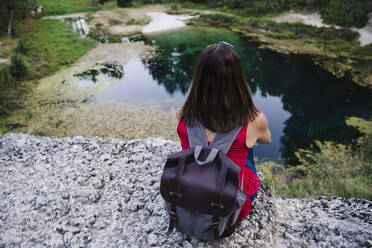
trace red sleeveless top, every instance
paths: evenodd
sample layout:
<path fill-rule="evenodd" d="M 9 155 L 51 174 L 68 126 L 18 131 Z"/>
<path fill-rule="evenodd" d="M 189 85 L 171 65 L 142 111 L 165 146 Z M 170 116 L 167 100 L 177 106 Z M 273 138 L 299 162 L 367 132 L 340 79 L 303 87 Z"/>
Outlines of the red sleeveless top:
<path fill-rule="evenodd" d="M 251 208 L 251 203 L 249 198 L 257 192 L 259 185 L 259 181 L 257 177 L 254 172 L 245 165 L 248 154 L 249 148 L 246 144 L 246 137 L 248 121 L 242 128 L 233 142 L 227 154 L 228 157 L 241 167 L 239 178 L 240 185 L 241 184 L 243 172 L 244 170 L 244 181 L 243 190 L 248 196 L 246 201 L 243 205 L 240 212 L 239 221 L 243 220 L 249 213 Z M 186 123 L 181 119 L 178 124 L 177 131 L 181 142 L 182 150 L 185 150 L 190 148 L 187 131 Z"/>

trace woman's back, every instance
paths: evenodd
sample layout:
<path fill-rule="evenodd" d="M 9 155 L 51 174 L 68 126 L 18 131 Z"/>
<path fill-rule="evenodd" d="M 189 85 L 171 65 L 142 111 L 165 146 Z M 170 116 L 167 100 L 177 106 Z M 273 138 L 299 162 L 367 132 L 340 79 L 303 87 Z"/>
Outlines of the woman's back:
<path fill-rule="evenodd" d="M 240 183 L 244 182 L 243 188 L 248 197 L 241 210 L 239 219 L 241 220 L 248 215 L 251 207 L 251 202 L 249 198 L 256 193 L 259 186 L 259 182 L 255 173 L 246 163 L 250 160 L 248 155 L 251 149 L 257 141 L 264 143 L 269 143 L 271 139 L 265 115 L 257 109 L 254 105 L 252 97 L 242 69 L 242 63 L 239 57 L 230 44 L 222 42 L 208 46 L 199 58 L 194 73 L 193 80 L 189 94 L 184 104 L 177 112 L 177 117 L 179 121 L 177 129 L 181 141 L 182 149 L 190 149 L 188 138 L 187 126 L 191 127 L 199 122 L 204 126 L 208 141 L 212 141 L 217 132 L 227 132 L 234 129 L 237 126 L 243 126 L 226 155 L 241 167 L 239 178 Z"/>

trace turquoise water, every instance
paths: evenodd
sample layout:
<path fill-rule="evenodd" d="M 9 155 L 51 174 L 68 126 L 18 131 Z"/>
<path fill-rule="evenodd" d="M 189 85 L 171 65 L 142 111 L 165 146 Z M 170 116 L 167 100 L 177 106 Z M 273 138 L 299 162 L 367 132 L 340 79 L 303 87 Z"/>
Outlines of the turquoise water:
<path fill-rule="evenodd" d="M 354 129 L 345 125 L 345 117 L 350 116 L 372 117 L 372 90 L 355 85 L 346 79 L 337 79 L 329 73 L 313 64 L 310 58 L 305 56 L 285 55 L 259 49 L 257 44 L 244 39 L 238 35 L 225 29 L 205 28 L 189 28 L 146 37 L 144 43 L 158 47 L 158 57 L 149 60 L 133 59 L 123 66 L 124 76 L 118 78 L 96 96 L 99 101 L 109 100 L 124 101 L 135 103 L 142 103 L 150 100 L 158 104 L 164 109 L 177 108 L 185 101 L 190 85 L 194 66 L 198 57 L 207 45 L 222 41 L 231 43 L 242 59 L 244 66 L 244 71 L 256 105 L 267 116 L 272 136 L 272 143 L 268 145 L 257 145 L 254 149 L 255 155 L 260 159 L 280 160 L 292 164 L 296 162 L 294 151 L 300 148 L 309 148 L 314 139 L 321 140 L 331 140 L 344 143 L 352 143 L 360 134 Z M 109 76 L 102 74 L 93 84 L 105 81 Z"/>

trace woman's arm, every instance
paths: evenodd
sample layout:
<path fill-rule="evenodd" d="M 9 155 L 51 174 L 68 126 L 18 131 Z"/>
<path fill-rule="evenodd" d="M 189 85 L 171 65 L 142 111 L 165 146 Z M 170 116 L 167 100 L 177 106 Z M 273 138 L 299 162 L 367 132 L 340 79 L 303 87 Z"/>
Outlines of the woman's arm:
<path fill-rule="evenodd" d="M 270 131 L 268 127 L 268 121 L 265 115 L 261 112 L 259 116 L 257 122 L 258 120 L 258 137 L 257 141 L 261 143 L 262 144 L 267 144 L 271 143 L 271 135 Z"/>
<path fill-rule="evenodd" d="M 248 123 L 246 139 L 246 145 L 249 147 L 253 147 L 257 141 L 263 144 L 269 144 L 271 141 L 271 135 L 270 131 L 268 127 L 268 122 L 266 117 L 261 111 L 258 116 L 254 119 L 256 120 L 251 121 Z"/>

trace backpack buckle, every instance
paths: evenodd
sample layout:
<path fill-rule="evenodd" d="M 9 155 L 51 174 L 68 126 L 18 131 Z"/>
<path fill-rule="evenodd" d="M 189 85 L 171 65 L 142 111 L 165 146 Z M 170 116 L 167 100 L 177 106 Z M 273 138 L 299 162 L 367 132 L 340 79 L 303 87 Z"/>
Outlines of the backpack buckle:
<path fill-rule="evenodd" d="M 175 212 L 171 211 L 169 211 L 170 219 L 176 220 L 177 218 L 177 216 Z"/>
<path fill-rule="evenodd" d="M 218 222 L 213 222 L 212 225 L 212 227 L 217 228 L 220 223 L 220 221 L 216 221 Z"/>
<path fill-rule="evenodd" d="M 221 209 L 225 208 L 224 207 L 224 205 L 220 204 L 218 204 L 213 202 L 209 204 L 211 205 L 209 206 L 214 207 L 219 207 Z"/>
<path fill-rule="evenodd" d="M 169 195 L 172 196 L 174 195 L 178 197 L 179 198 L 183 197 L 182 196 L 182 194 L 175 192 L 169 192 Z"/>

